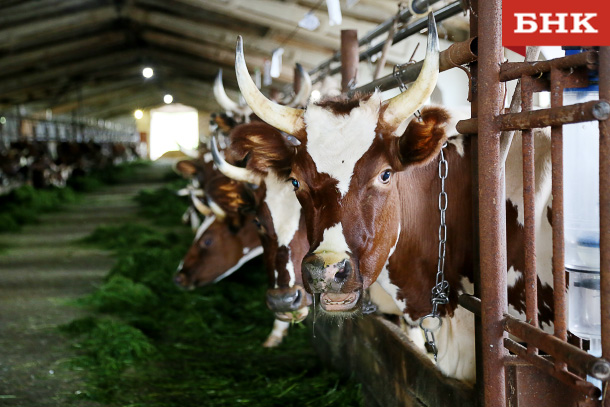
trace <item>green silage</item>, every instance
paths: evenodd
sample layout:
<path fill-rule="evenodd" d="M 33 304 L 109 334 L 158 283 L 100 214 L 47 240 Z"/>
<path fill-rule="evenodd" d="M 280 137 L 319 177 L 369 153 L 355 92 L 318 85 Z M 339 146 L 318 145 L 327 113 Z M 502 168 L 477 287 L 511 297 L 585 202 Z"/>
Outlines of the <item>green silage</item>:
<path fill-rule="evenodd" d="M 75 321 L 62 329 L 74 336 L 81 357 L 71 362 L 74 366 L 87 372 L 89 388 L 78 396 L 116 405 L 138 407 L 238 406 L 361 406 L 359 385 L 323 368 L 310 343 L 311 331 L 303 325 L 294 325 L 280 347 L 268 350 L 261 345 L 271 330 L 274 318 L 265 305 L 266 276 L 261 261 L 253 261 L 222 282 L 190 292 L 179 290 L 172 282 L 172 276 L 193 237 L 187 227 L 178 232 L 169 232 L 164 228 L 128 224 L 117 227 L 98 229 L 86 241 L 114 251 L 117 261 L 104 282 L 94 293 L 79 300 L 79 305 L 91 310 L 94 316 Z M 163 208 L 169 207 L 175 196 L 166 191 L 175 191 L 175 187 L 147 193 Z M 176 217 L 172 226 L 178 225 L 180 213 L 167 211 Z"/>

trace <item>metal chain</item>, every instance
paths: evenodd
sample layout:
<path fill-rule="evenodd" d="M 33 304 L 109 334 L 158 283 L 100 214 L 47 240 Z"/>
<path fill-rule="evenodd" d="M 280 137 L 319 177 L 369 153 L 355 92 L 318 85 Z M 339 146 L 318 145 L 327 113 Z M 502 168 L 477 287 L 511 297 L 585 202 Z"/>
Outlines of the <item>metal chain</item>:
<path fill-rule="evenodd" d="M 427 350 L 434 354 L 435 362 L 437 359 L 438 350 L 435 341 L 434 332 L 438 330 L 442 324 L 438 310 L 438 306 L 447 304 L 449 300 L 449 284 L 444 275 L 447 234 L 446 217 L 446 212 L 448 204 L 448 197 L 445 188 L 445 181 L 448 175 L 448 163 L 444 156 L 444 150 L 447 145 L 446 141 L 441 148 L 440 157 L 438 168 L 438 174 L 441 181 L 441 191 L 438 197 L 438 208 L 440 212 L 440 223 L 438 231 L 438 236 L 439 240 L 437 269 L 435 285 L 431 291 L 432 312 L 424 317 L 420 320 L 420 327 L 424 332 Z"/>

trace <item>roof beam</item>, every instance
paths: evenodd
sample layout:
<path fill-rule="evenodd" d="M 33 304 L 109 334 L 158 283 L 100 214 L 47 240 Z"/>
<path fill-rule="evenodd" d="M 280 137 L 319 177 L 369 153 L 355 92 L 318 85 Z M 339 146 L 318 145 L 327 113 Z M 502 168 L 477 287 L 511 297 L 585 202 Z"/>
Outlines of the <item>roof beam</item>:
<path fill-rule="evenodd" d="M 182 17 L 169 15 L 165 13 L 148 11 L 133 7 L 129 12 L 129 18 L 143 26 L 169 32 L 204 43 L 210 43 L 217 48 L 224 48 L 234 53 L 236 37 L 235 31 L 208 25 L 202 28 L 202 24 Z M 283 57 L 283 63 L 291 67 L 295 62 L 304 61 L 304 67 L 312 66 L 331 55 L 331 50 L 325 50 L 318 47 L 316 53 L 309 50 L 301 51 L 294 48 L 287 49 Z M 270 39 L 254 38 L 249 38 L 245 43 L 247 58 L 259 57 L 261 62 L 264 58 L 270 58 L 272 51 L 281 44 Z M 257 66 L 261 68 L 262 64 Z"/>
<path fill-rule="evenodd" d="M 139 57 L 138 53 L 133 50 L 125 50 L 104 55 L 100 57 L 87 59 L 69 64 L 56 67 L 42 71 L 10 78 L 10 80 L 4 80 L 0 81 L 0 98 L 11 92 L 19 91 L 32 86 L 41 86 L 47 82 L 56 82 L 62 78 L 68 78 L 71 76 L 81 75 L 106 69 L 135 60 Z"/>
<path fill-rule="evenodd" d="M 56 60 L 62 57 L 70 56 L 76 53 L 95 50 L 97 52 L 103 49 L 114 48 L 118 45 L 126 43 L 126 34 L 123 32 L 106 32 L 108 33 L 98 34 L 89 37 L 73 40 L 75 41 L 63 42 L 49 46 L 42 46 L 36 49 L 12 55 L 8 55 L 0 60 L 0 71 L 2 75 L 12 72 L 32 67 L 38 65 L 46 64 L 51 60 Z"/>
<path fill-rule="evenodd" d="M 23 1 L 18 5 L 11 7 L 2 9 L 0 16 L 0 27 L 4 27 L 15 24 L 17 22 L 31 23 L 32 20 L 43 17 L 47 17 L 50 15 L 65 14 L 66 12 L 73 11 L 77 8 L 82 10 L 89 6 L 99 5 L 99 1 L 93 0 L 46 0 L 44 1 L 29 2 Z"/>
<path fill-rule="evenodd" d="M 235 52 L 226 50 L 216 46 L 201 43 L 188 39 L 181 38 L 167 34 L 149 30 L 146 30 L 141 33 L 142 38 L 146 41 L 163 47 L 169 49 L 175 49 L 209 61 L 213 61 L 226 67 L 233 67 L 235 62 Z M 292 81 L 293 72 L 293 68 L 284 63 L 278 80 L 286 82 Z M 249 64 L 256 66 L 263 66 L 265 58 L 254 55 L 248 57 Z M 231 76 L 234 76 L 233 69 L 229 69 L 232 72 Z"/>
<path fill-rule="evenodd" d="M 64 32 L 114 20 L 121 15 L 114 6 L 108 6 L 86 11 L 72 13 L 64 16 L 59 16 L 46 20 L 42 20 L 30 23 L 26 23 L 12 27 L 0 29 L 0 38 L 3 38 L 0 42 L 0 49 L 6 50 L 14 48 L 22 41 L 35 37 L 43 38 L 46 36 L 60 32 Z"/>
<path fill-rule="evenodd" d="M 294 36 L 330 50 L 338 49 L 340 45 L 340 30 L 329 25 L 327 13 L 317 13 L 320 23 L 320 27 L 314 31 L 310 31 L 303 29 L 297 29 L 298 23 L 311 8 L 289 3 L 282 3 L 280 7 L 277 1 L 273 0 L 177 0 L 178 2 L 195 6 L 205 9 L 224 14 L 231 17 L 268 26 L 274 30 L 279 30 L 286 33 L 290 33 Z M 341 27 L 348 27 L 358 30 L 361 35 L 373 28 L 374 24 L 359 21 L 345 16 Z"/>

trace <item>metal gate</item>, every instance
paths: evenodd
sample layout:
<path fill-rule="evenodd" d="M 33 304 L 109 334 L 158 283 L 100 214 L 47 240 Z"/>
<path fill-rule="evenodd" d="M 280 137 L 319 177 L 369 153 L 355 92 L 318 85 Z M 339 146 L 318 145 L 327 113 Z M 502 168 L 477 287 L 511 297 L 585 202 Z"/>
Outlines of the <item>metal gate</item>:
<path fill-rule="evenodd" d="M 477 345 L 477 384 L 474 390 L 434 372 L 430 363 L 401 341 L 400 333 L 389 323 L 373 318 L 346 322 L 340 327 L 322 321 L 316 328 L 316 345 L 325 358 L 362 378 L 366 404 L 372 405 L 443 406 L 482 405 L 486 407 L 525 406 L 610 406 L 610 394 L 606 395 L 607 381 L 610 377 L 610 237 L 610 68 L 610 47 L 537 63 L 517 63 L 503 62 L 501 34 L 501 0 L 471 0 L 467 6 L 470 11 L 471 39 L 454 45 L 441 54 L 441 71 L 469 63 L 472 118 L 458 123 L 459 133 L 471 135 L 475 166 L 474 183 L 477 245 L 474 249 L 478 259 L 474 296 L 461 296 L 460 304 L 475 314 Z M 598 120 L 600 137 L 600 270 L 602 338 L 602 358 L 597 358 L 580 349 L 581 344 L 568 344 L 563 201 L 563 124 Z M 508 315 L 505 202 L 504 191 L 504 162 L 501 156 L 502 131 L 522 130 L 523 147 L 525 259 L 526 323 Z M 532 128 L 551 127 L 553 264 L 554 306 L 554 335 L 538 329 L 537 280 L 535 256 L 534 149 Z M 588 86 L 588 70 L 599 70 L 599 100 L 564 106 L 563 93 L 565 88 Z M 522 112 L 504 113 L 503 83 L 520 79 Z M 551 91 L 551 108 L 532 111 L 533 94 L 542 91 Z M 396 86 L 394 78 L 384 78 L 356 89 L 367 93 L 379 86 L 383 90 Z M 399 73 L 402 81 L 407 82 L 415 79 L 421 67 L 421 63 L 408 66 Z M 602 379 L 604 388 L 599 389 L 584 379 L 588 375 Z M 508 338 L 508 333 L 518 338 L 518 342 Z"/>

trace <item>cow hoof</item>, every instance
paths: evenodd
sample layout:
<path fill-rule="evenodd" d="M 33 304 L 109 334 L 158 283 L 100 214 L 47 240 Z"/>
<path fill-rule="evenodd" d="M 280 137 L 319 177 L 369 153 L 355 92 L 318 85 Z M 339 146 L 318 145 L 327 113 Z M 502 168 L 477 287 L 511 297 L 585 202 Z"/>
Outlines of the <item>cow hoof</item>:
<path fill-rule="evenodd" d="M 262 345 L 263 347 L 268 348 L 273 348 L 278 346 L 282 343 L 283 339 L 283 336 L 270 335 L 265 341 Z"/>

